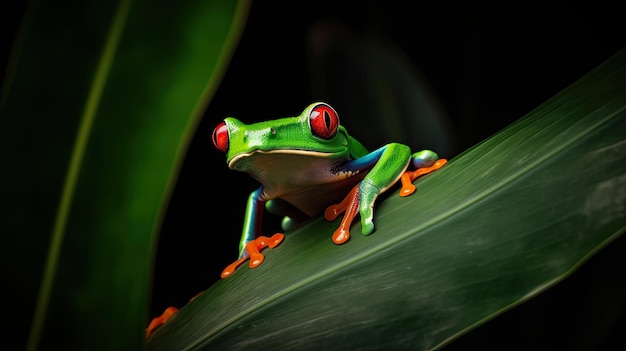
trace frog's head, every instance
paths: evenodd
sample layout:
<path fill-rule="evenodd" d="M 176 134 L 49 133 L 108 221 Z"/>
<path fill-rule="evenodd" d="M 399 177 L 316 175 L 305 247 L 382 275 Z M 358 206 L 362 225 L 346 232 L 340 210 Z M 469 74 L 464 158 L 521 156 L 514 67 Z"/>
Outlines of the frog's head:
<path fill-rule="evenodd" d="M 239 162 L 249 157 L 264 154 L 297 155 L 321 158 L 328 158 L 332 159 L 346 157 L 350 152 L 347 132 L 344 127 L 340 125 L 338 114 L 330 105 L 320 102 L 309 105 L 298 117 L 290 117 L 250 124 L 245 124 L 234 118 L 228 117 L 215 128 L 212 138 L 215 146 L 218 150 L 226 153 L 228 166 L 232 169 L 245 170 L 249 167 L 246 162 Z"/>

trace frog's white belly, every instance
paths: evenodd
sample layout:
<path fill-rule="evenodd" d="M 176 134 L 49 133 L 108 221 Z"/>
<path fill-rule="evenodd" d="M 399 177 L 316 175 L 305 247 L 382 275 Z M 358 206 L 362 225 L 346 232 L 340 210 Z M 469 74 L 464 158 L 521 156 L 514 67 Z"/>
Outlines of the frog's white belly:
<path fill-rule="evenodd" d="M 275 152 L 269 153 L 257 151 L 233 164 L 233 169 L 243 171 L 248 173 L 263 185 L 266 200 L 280 198 L 292 204 L 309 216 L 314 216 L 324 211 L 326 207 L 342 200 L 355 185 L 366 175 L 368 170 L 361 172 L 347 172 L 341 170 L 340 165 L 348 160 L 333 158 L 327 158 L 299 154 Z"/>

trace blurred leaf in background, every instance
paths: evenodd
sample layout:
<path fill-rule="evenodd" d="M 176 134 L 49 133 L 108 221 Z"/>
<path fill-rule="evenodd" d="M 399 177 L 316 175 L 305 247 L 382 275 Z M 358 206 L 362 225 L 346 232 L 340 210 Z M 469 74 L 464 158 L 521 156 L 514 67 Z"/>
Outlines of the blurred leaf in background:
<path fill-rule="evenodd" d="M 115 2 L 33 2 L 26 8 L 23 22 L 15 39 L 3 85 L 0 115 L 0 157 L 3 167 L 0 185 L 2 249 L 0 253 L 4 273 L 7 323 L 3 328 L 3 348 L 23 349 L 28 341 L 28 349 L 101 350 L 141 350 L 150 301 L 151 271 L 157 235 L 182 159 L 199 120 L 222 77 L 245 23 L 249 6 L 247 1 L 216 0 L 203 2 L 181 1 L 163 6 L 129 0 Z"/>
<path fill-rule="evenodd" d="M 421 73 L 401 50 L 381 35 L 356 35 L 343 25 L 326 21 L 321 21 L 310 28 L 307 44 L 311 75 L 312 95 L 333 102 L 333 106 L 341 112 L 340 116 L 344 125 L 350 126 L 350 134 L 361 136 L 360 141 L 372 147 L 384 145 L 391 140 L 409 145 L 417 149 L 432 149 L 443 155 L 452 155 L 457 153 L 451 122 L 432 88 Z"/>

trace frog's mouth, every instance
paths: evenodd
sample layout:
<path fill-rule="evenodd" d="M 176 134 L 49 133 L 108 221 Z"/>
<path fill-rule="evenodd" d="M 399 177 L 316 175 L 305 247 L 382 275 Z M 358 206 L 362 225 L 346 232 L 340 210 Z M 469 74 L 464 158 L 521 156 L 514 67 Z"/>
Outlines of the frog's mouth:
<path fill-rule="evenodd" d="M 249 171 L 251 163 L 260 167 L 259 163 L 266 162 L 264 169 L 270 165 L 280 168 L 289 169 L 294 161 L 298 160 L 300 158 L 307 161 L 307 163 L 316 158 L 323 159 L 334 159 L 341 158 L 340 153 L 325 152 L 293 149 L 278 149 L 269 151 L 259 150 L 254 150 L 250 152 L 242 153 L 236 155 L 228 162 L 228 166 L 230 169 L 242 171 Z M 277 163 L 279 162 L 286 162 L 283 164 Z M 253 161 L 251 162 L 246 162 L 246 160 Z"/>

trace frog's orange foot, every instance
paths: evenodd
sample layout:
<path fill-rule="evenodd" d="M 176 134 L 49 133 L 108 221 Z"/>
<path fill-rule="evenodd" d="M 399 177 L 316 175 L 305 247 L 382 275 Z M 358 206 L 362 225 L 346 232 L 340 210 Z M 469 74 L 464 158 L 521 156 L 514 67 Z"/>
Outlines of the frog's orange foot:
<path fill-rule="evenodd" d="M 329 206 L 324 213 L 325 219 L 330 221 L 336 219 L 341 213 L 345 212 L 339 227 L 337 229 L 332 235 L 332 239 L 335 244 L 342 244 L 349 240 L 350 236 L 349 230 L 354 218 L 357 215 L 360 202 L 359 185 L 357 184 L 343 200 L 338 204 Z"/>
<path fill-rule="evenodd" d="M 421 176 L 432 172 L 442 167 L 447 163 L 447 159 L 438 159 L 432 166 L 428 167 L 419 168 L 413 171 L 405 171 L 401 177 L 401 181 L 402 187 L 400 191 L 400 196 L 405 197 L 410 195 L 414 193 L 416 189 L 412 182 L 416 179 Z"/>
<path fill-rule="evenodd" d="M 284 238 L 284 234 L 280 233 L 275 233 L 272 237 L 260 236 L 246 244 L 245 249 L 248 254 L 246 257 L 242 257 L 226 267 L 221 274 L 221 278 L 227 278 L 242 264 L 249 259 L 249 267 L 254 268 L 260 265 L 264 260 L 264 255 L 260 252 L 264 247 L 274 248 L 280 244 Z"/>
<path fill-rule="evenodd" d="M 333 233 L 332 238 L 333 242 L 338 245 L 342 244 L 349 240 L 350 236 L 349 228 L 345 228 L 341 226 Z"/>
<path fill-rule="evenodd" d="M 178 308 L 174 307 L 167 307 L 161 315 L 157 317 L 152 319 L 149 325 L 146 329 L 146 339 L 151 335 L 153 331 L 159 327 L 164 324 L 169 320 L 171 316 L 178 312 Z M 198 293 L 189 300 L 190 302 L 194 300 L 202 294 L 204 293 L 204 290 Z"/>
<path fill-rule="evenodd" d="M 157 329 L 159 327 L 164 324 L 177 312 L 178 312 L 178 308 L 174 307 L 169 307 L 164 310 L 164 311 L 160 316 L 153 318 L 148 326 L 145 330 L 146 336 L 146 338 L 149 338 L 153 331 Z"/>

